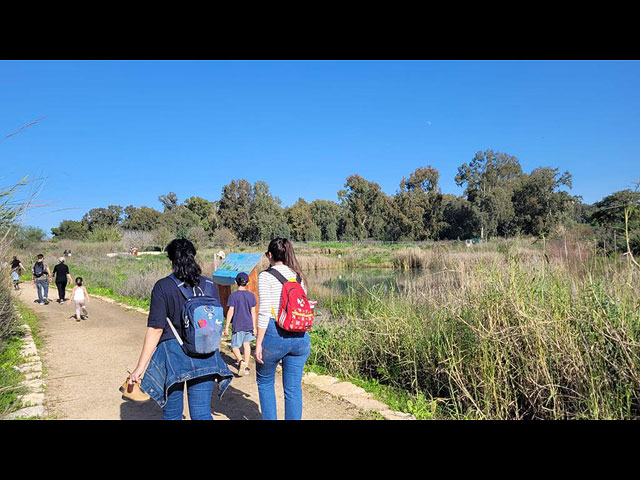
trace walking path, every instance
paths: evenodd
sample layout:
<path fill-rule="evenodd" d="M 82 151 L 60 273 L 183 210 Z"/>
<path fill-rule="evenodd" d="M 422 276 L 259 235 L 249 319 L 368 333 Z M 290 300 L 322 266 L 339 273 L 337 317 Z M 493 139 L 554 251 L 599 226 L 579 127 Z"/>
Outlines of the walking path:
<path fill-rule="evenodd" d="M 46 372 L 44 379 L 46 386 L 45 407 L 48 414 L 60 419 L 161 419 L 162 413 L 156 402 L 135 403 L 123 400 L 118 389 L 126 378 L 127 372 L 136 366 L 146 328 L 146 314 L 92 296 L 87 306 L 89 314 L 87 320 L 75 321 L 73 301 L 62 305 L 52 301 L 47 305 L 33 303 L 37 296 L 36 288 L 25 282 L 17 294 L 24 304 L 39 314 L 41 327 L 39 335 L 45 345 L 40 353 Z M 340 382 L 332 377 L 307 375 L 303 384 L 303 419 L 352 419 L 363 418 L 363 410 L 388 408 L 347 382 Z M 255 375 L 255 365 L 252 357 L 250 376 L 234 377 L 221 401 L 214 392 L 212 411 L 214 419 L 261 419 Z M 281 376 L 279 372 L 276 378 L 276 390 L 279 418 L 284 416 L 284 403 Z M 228 340 L 221 350 L 226 363 L 232 363 Z M 348 401 L 341 397 L 341 389 L 356 400 Z M 384 416 L 388 418 L 403 418 L 387 410 Z M 188 419 L 188 407 L 185 400 L 185 415 Z M 230 366 L 231 372 L 236 373 L 235 366 Z"/>

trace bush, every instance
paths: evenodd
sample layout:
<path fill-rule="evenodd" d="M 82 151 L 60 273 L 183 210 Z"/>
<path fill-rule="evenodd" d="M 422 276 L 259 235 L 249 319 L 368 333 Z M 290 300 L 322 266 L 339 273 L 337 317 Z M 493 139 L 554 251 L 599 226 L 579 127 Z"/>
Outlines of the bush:
<path fill-rule="evenodd" d="M 216 247 L 219 246 L 226 250 L 238 244 L 238 240 L 236 236 L 233 231 L 226 227 L 221 227 L 215 230 L 212 240 Z"/>
<path fill-rule="evenodd" d="M 197 250 L 205 246 L 208 240 L 208 236 L 205 230 L 200 226 L 195 226 L 197 227 L 192 227 L 188 230 L 186 238 L 192 242 Z"/>
<path fill-rule="evenodd" d="M 91 231 L 89 235 L 88 240 L 92 242 L 118 242 L 122 240 L 122 235 L 120 231 L 117 227 L 102 227 Z"/>
<path fill-rule="evenodd" d="M 126 252 L 130 248 L 138 248 L 139 251 L 148 251 L 156 247 L 156 236 L 153 232 L 149 231 L 127 230 L 122 231 L 122 242 Z"/>

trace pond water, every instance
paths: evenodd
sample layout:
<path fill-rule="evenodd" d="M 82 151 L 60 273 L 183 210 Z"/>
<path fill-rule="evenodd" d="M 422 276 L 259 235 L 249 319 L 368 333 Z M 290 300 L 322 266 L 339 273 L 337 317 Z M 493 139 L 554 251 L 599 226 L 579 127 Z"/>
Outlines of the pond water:
<path fill-rule="evenodd" d="M 421 277 L 422 272 L 415 270 L 406 271 L 391 269 L 360 268 L 347 270 L 321 270 L 305 272 L 311 289 L 311 297 L 316 290 L 319 294 L 345 295 L 354 292 L 359 292 L 373 288 L 385 291 L 392 289 L 397 292 L 402 292 L 408 281 Z"/>

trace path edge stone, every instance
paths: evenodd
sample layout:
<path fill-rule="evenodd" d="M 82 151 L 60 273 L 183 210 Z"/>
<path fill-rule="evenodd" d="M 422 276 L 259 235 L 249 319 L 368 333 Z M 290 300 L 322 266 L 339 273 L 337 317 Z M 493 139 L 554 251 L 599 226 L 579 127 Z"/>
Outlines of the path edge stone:
<path fill-rule="evenodd" d="M 27 378 L 20 385 L 27 388 L 27 393 L 19 396 L 22 406 L 19 410 L 12 412 L 1 417 L 3 419 L 34 418 L 32 417 L 43 418 L 46 414 L 46 410 L 44 406 L 45 396 L 44 390 L 46 383 L 41 379 L 42 373 L 42 362 L 38 353 L 32 334 L 31 328 L 26 322 L 16 327 L 25 332 L 25 337 L 21 350 L 22 362 L 17 368 Z M 15 317 L 22 321 L 23 316 L 14 304 Z"/>

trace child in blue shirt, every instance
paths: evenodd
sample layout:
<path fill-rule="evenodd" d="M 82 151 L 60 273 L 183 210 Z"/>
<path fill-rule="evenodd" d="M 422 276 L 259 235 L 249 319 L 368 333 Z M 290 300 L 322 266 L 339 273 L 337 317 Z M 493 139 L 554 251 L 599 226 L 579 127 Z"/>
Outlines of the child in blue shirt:
<path fill-rule="evenodd" d="M 249 281 L 248 273 L 243 272 L 239 272 L 235 279 L 238 289 L 230 295 L 227 303 L 228 309 L 224 331 L 225 336 L 229 335 L 229 324 L 232 323 L 233 327 L 232 334 L 232 350 L 238 364 L 238 375 L 248 375 L 250 371 L 249 367 L 250 353 L 251 351 L 250 342 L 254 340 L 257 327 L 256 299 L 254 294 L 247 289 L 247 285 Z M 244 359 L 241 355 L 240 346 L 244 347 L 243 348 Z"/>

